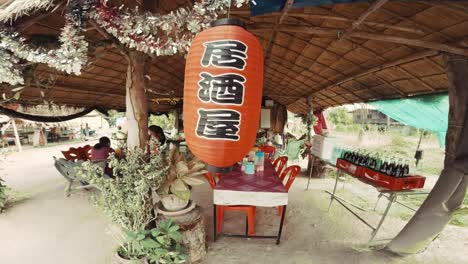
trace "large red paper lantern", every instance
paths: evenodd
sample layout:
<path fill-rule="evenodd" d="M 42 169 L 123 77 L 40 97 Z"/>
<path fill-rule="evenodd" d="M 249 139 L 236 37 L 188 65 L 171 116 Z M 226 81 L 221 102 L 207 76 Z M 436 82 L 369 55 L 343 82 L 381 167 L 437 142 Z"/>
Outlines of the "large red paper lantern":
<path fill-rule="evenodd" d="M 221 19 L 213 23 L 212 27 L 197 34 L 193 41 L 186 60 L 184 91 L 184 130 L 188 147 L 194 155 L 211 166 L 219 168 L 226 168 L 241 160 L 247 154 L 254 144 L 259 124 L 263 83 L 263 53 L 261 45 L 254 35 L 245 30 L 242 22 L 234 19 Z"/>

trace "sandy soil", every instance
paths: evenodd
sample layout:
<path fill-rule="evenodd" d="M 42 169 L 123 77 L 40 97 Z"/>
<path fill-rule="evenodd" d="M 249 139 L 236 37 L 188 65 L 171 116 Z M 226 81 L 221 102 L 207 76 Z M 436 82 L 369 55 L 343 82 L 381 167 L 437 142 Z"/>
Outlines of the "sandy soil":
<path fill-rule="evenodd" d="M 287 213 L 287 221 L 284 229 L 282 243 L 278 246 L 271 240 L 232 238 L 222 237 L 213 244 L 212 227 L 212 191 L 208 184 L 194 188 L 193 199 L 203 207 L 206 221 L 208 248 L 208 254 L 204 263 L 413 263 L 467 263 L 468 241 L 468 228 L 449 226 L 430 246 L 424 253 L 403 258 L 394 256 L 381 251 L 367 251 L 364 246 L 370 235 L 370 230 L 336 203 L 327 211 L 329 196 L 323 190 L 331 190 L 333 186 L 333 179 L 313 179 L 310 191 L 304 191 L 307 181 L 305 177 L 298 177 L 290 191 L 290 202 Z M 27 149 L 21 153 L 14 154 L 8 157 L 5 180 L 10 187 L 30 197 L 10 208 L 0 216 L 0 264 L 11 264 L 35 263 L 42 264 L 95 264 L 108 263 L 117 244 L 108 233 L 108 224 L 104 216 L 89 202 L 92 192 L 82 191 L 76 192 L 69 198 L 64 197 L 65 181 L 53 166 L 52 156 L 61 156 L 59 151 L 69 147 L 68 145 L 36 149 Z M 279 222 L 276 210 L 272 208 L 259 208 L 255 229 L 257 234 L 276 234 Z M 361 198 L 373 204 L 378 196 L 375 190 L 359 183 L 351 181 L 340 193 L 347 196 L 357 192 Z M 243 213 L 227 212 L 225 220 L 225 232 L 240 233 L 244 230 L 245 220 Z M 382 230 L 377 239 L 392 238 L 406 223 L 397 217 L 390 216 L 386 221 Z M 366 212 L 365 216 L 374 224 L 379 220 L 378 214 Z M 399 210 L 403 210 L 396 205 L 392 209 L 392 215 Z M 383 201 L 378 211 L 382 211 Z"/>

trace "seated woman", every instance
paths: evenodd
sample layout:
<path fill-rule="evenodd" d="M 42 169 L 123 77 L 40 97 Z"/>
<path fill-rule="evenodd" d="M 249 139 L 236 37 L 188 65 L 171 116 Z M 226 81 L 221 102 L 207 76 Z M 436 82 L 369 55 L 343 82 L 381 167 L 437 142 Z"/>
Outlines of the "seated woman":
<path fill-rule="evenodd" d="M 165 136 L 162 128 L 158 126 L 154 125 L 153 125 L 148 128 L 149 130 L 149 135 L 150 141 L 156 140 L 159 144 L 161 146 L 163 146 L 164 145 L 166 141 L 166 137 Z M 157 146 L 152 149 L 150 149 L 150 153 L 154 154 L 158 154 L 159 153 L 158 148 Z"/>
<path fill-rule="evenodd" d="M 102 137 L 99 139 L 99 143 L 98 143 L 92 148 L 91 153 L 91 161 L 94 162 L 106 161 L 109 156 L 109 154 L 115 152 L 110 146 L 111 146 L 111 142 L 109 138 L 107 137 Z M 107 175 L 112 177 L 112 169 L 108 168 L 107 163 L 104 169 L 104 171 Z"/>
<path fill-rule="evenodd" d="M 107 160 L 107 157 L 108 159 L 110 153 L 115 152 L 110 146 L 111 146 L 111 142 L 109 138 L 107 137 L 102 137 L 99 139 L 99 143 L 98 143 L 92 148 L 91 153 L 91 161 L 100 161 Z"/>

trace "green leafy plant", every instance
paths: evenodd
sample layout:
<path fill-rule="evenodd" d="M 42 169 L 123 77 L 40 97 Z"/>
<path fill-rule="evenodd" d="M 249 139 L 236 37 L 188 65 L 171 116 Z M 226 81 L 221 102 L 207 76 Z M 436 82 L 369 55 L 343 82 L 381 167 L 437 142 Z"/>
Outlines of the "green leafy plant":
<path fill-rule="evenodd" d="M 7 191 L 8 193 L 9 189 L 4 183 L 3 179 L 0 178 L 0 213 L 2 213 L 6 206 L 8 198 Z"/>
<path fill-rule="evenodd" d="M 5 185 L 4 181 L 0 176 L 0 213 L 2 213 L 6 207 L 7 206 L 7 202 L 9 202 L 9 197 L 8 193 L 10 192 L 10 188 L 9 188 Z M 5 159 L 7 151 L 4 150 L 6 149 L 1 148 L 0 151 L 0 175 L 4 173 L 1 172 L 4 170 L 4 166 L 2 165 L 1 164 L 7 161 Z M 0 145 L 1 143 L 1 136 L 0 138 Z"/>
<path fill-rule="evenodd" d="M 124 228 L 124 239 L 125 245 L 122 245 L 118 253 L 123 257 L 129 259 L 138 259 L 145 257 L 149 263 L 155 264 L 172 263 L 185 263 L 188 258 L 181 243 L 183 239 L 183 237 L 179 230 L 179 226 L 170 219 L 160 222 L 158 227 L 150 230 L 146 230 L 143 228 L 136 231 L 131 231 Z"/>
<path fill-rule="evenodd" d="M 160 155 L 147 155 L 143 149 L 137 149 L 124 152 L 124 158 L 119 159 L 112 153 L 108 159 L 108 167 L 112 168 L 115 179 L 103 178 L 103 169 L 99 165 L 88 162 L 84 162 L 81 167 L 77 170 L 77 174 L 84 178 L 100 190 L 100 194 L 94 197 L 95 203 L 113 222 L 123 229 L 135 232 L 155 219 L 154 213 L 153 192 L 159 188 L 163 179 L 167 173 L 167 166 Z"/>
<path fill-rule="evenodd" d="M 190 187 L 193 186 L 203 184 L 203 181 L 195 177 L 202 175 L 207 172 L 204 163 L 195 158 L 189 161 L 187 161 L 186 157 L 179 152 L 175 147 L 169 153 L 166 158 L 168 165 L 168 173 L 163 179 L 161 187 L 158 191 L 158 194 L 164 195 L 165 194 L 173 194 L 183 200 L 189 200 L 191 193 Z"/>

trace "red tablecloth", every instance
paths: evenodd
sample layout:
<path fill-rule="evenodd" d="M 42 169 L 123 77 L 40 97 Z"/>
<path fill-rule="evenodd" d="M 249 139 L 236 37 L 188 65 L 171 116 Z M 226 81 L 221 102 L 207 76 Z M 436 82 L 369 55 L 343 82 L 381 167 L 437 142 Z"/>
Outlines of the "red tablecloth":
<path fill-rule="evenodd" d="M 242 172 L 240 166 L 236 165 L 232 171 L 222 176 L 213 192 L 214 198 L 214 203 L 218 205 L 249 205 L 270 207 L 282 205 L 287 205 L 288 201 L 288 194 L 277 173 L 270 162 L 265 162 L 264 171 L 249 175 Z"/>

